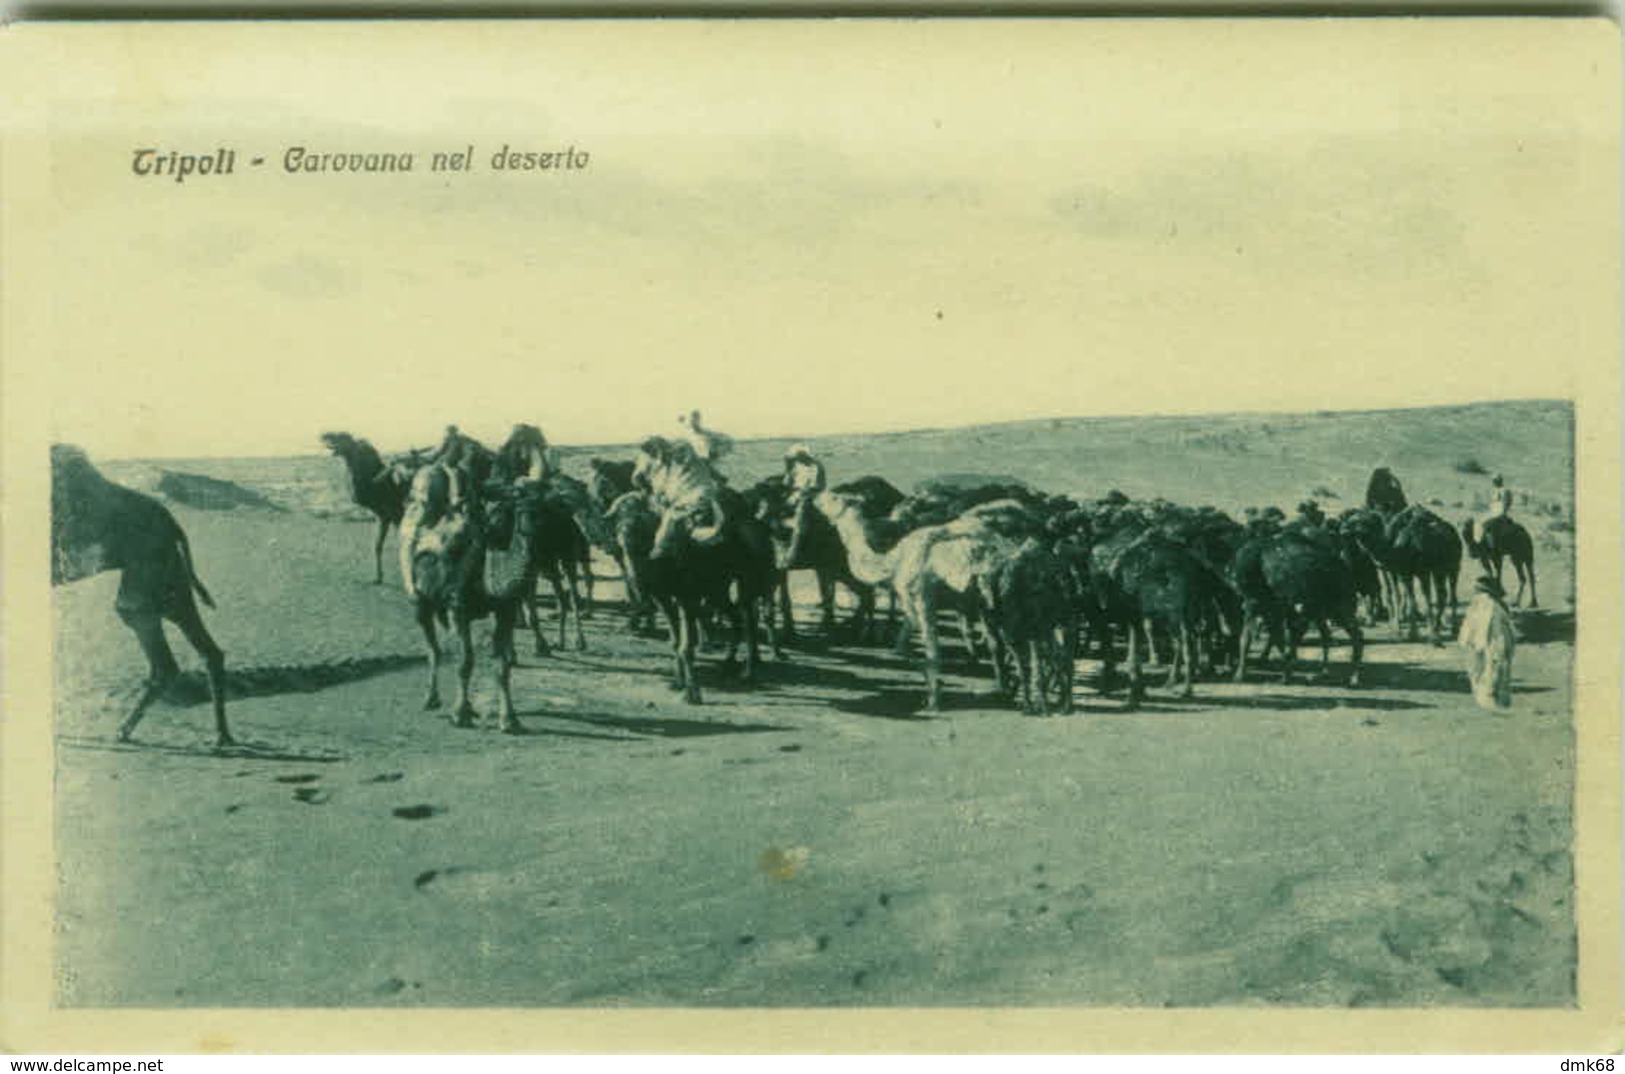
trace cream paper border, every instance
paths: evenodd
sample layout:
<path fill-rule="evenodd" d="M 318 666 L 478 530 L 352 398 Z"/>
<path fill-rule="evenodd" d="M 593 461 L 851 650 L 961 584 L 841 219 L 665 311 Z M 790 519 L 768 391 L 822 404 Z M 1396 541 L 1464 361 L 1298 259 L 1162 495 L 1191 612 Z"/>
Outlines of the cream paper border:
<path fill-rule="evenodd" d="M 264 1053 L 803 1053 L 874 1052 L 1417 1053 L 1611 1052 L 1621 1047 L 1620 818 L 1620 422 L 1619 171 L 1608 178 L 1615 196 L 1585 207 L 1595 215 L 1595 244 L 1575 248 L 1551 270 L 1572 281 L 1562 315 L 1583 324 L 1581 353 L 1532 360 L 1574 363 L 1577 497 L 1577 906 L 1581 955 L 1577 1010 L 1034 1009 L 688 1010 L 62 1010 L 51 1007 L 52 790 L 51 609 L 47 572 L 47 452 L 53 337 L 48 290 L 74 284 L 42 273 L 44 232 L 30 215 L 50 191 L 48 116 L 38 91 L 52 62 L 77 50 L 111 49 L 113 59 L 161 48 L 183 69 L 189 47 L 172 48 L 185 25 L 23 25 L 0 32 L 0 108 L 5 118 L 0 242 L 0 357 L 3 361 L 4 723 L 0 726 L 4 935 L 0 953 L 0 1049 L 25 1052 Z M 1450 20 L 1447 28 L 1407 19 L 1350 26 L 1348 33 L 1388 35 L 1391 49 L 1483 51 L 1498 58 L 1508 83 L 1530 76 L 1515 63 L 1520 41 L 1557 37 L 1597 74 L 1595 94 L 1574 102 L 1619 134 L 1620 47 L 1616 29 L 1602 19 L 1580 20 Z M 1174 67 L 1213 33 L 1251 35 L 1281 63 L 1319 63 L 1310 25 L 1288 21 L 1216 22 L 1116 22 L 1111 47 L 1149 50 Z M 393 27 L 388 37 L 373 38 L 365 25 L 280 26 L 277 34 L 338 39 L 359 68 L 390 62 L 395 43 L 531 33 L 529 25 L 444 24 Z M 825 24 L 758 22 L 736 31 L 770 59 L 792 61 L 806 33 L 845 33 L 883 57 L 893 23 Z M 607 29 L 623 43 L 618 65 L 716 30 L 711 26 L 626 23 Z M 1065 29 L 1039 22 L 989 22 L 977 27 L 983 46 L 1018 57 Z M 213 45 L 247 45 L 264 28 L 240 24 L 206 28 Z M 156 95 L 187 92 L 180 74 L 138 90 Z M 1373 377 L 1399 374 L 1373 353 Z"/>

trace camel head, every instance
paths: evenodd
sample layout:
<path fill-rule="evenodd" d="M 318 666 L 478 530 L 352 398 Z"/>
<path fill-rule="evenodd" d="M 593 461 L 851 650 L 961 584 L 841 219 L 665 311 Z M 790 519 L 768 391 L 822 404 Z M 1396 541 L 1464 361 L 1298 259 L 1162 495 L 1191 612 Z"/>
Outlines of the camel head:
<path fill-rule="evenodd" d="M 332 454 L 342 457 L 348 456 L 356 446 L 357 440 L 346 432 L 337 432 L 331 431 L 322 433 L 320 439 L 323 444 Z"/>
<path fill-rule="evenodd" d="M 58 514 L 77 497 L 83 497 L 104 480 L 95 468 L 84 451 L 76 446 L 54 443 L 51 448 L 51 466 L 53 514 Z"/>
<path fill-rule="evenodd" d="M 833 523 L 848 513 L 861 511 L 862 499 L 855 494 L 837 492 L 833 490 L 824 490 L 816 495 L 812 501 L 815 507 L 827 516 Z"/>

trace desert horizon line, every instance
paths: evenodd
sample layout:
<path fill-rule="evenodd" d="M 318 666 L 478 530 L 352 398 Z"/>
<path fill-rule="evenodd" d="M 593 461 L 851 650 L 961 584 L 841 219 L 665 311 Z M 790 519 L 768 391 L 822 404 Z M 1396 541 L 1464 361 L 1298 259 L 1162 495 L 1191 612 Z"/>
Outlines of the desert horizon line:
<path fill-rule="evenodd" d="M 1187 421 L 1207 418 L 1230 420 L 1258 417 L 1353 417 L 1376 414 L 1540 405 L 1566 406 L 1572 413 L 1575 400 L 1552 396 L 1533 396 L 1516 398 L 1464 400 L 1460 402 L 1338 408 L 1268 408 L 1216 411 L 1056 414 L 954 424 L 922 425 L 891 429 L 877 428 L 839 431 L 728 435 L 738 445 L 785 441 L 812 441 L 851 437 L 877 438 L 914 436 L 937 433 L 997 429 L 1047 423 L 1103 423 L 1134 421 Z M 326 451 L 292 452 L 284 450 L 268 450 L 261 452 L 237 452 L 219 455 L 103 455 L 102 461 L 116 463 L 155 463 L 180 460 L 219 459 L 223 460 L 316 458 L 325 455 Z M 552 444 L 563 454 L 574 455 L 605 449 L 631 448 L 648 436 L 673 435 L 654 430 L 623 440 L 610 439 Z M 434 438 L 412 446 L 380 448 L 387 454 L 435 446 Z M 366 433 L 334 426 L 315 429 L 311 435 L 312 443 L 325 431 L 346 431 L 371 440 Z"/>

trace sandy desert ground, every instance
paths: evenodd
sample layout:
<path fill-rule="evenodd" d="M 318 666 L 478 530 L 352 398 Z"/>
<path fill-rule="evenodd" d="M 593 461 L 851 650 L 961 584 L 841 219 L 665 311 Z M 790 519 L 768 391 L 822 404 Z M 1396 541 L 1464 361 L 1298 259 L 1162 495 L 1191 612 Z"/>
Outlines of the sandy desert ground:
<path fill-rule="evenodd" d="M 420 709 L 425 663 L 391 558 L 384 587 L 371 585 L 371 523 L 348 504 L 342 464 L 324 455 L 297 459 L 102 463 L 108 476 L 151 489 L 165 470 L 213 476 L 265 497 L 266 505 L 211 509 L 170 501 L 220 608 L 207 616 L 231 663 L 230 718 L 244 748 L 219 754 L 195 676 L 123 746 L 113 734 L 144 670 L 136 644 L 113 614 L 114 576 L 57 589 L 58 1002 L 87 1007 L 285 1006 L 1398 1005 L 1565 1006 L 1574 1003 L 1572 410 L 1561 403 L 1525 403 L 1383 413 L 1076 420 L 811 441 L 837 481 L 876 472 L 901 485 L 955 470 L 1014 475 L 1050 491 L 1093 497 L 1112 489 L 1229 509 L 1318 498 L 1332 511 L 1357 502 L 1373 466 L 1392 466 L 1409 493 L 1455 523 L 1482 507 L 1489 481 L 1466 463 L 1506 471 L 1536 542 L 1542 609 L 1521 614 L 1515 710 L 1499 717 L 1472 706 L 1457 652 L 1373 631 L 1367 686 L 1201 682 L 1190 701 L 1156 688 L 1139 713 L 1095 692 L 1092 661 L 1082 662 L 1075 715 L 1027 718 L 989 694 L 989 680 L 951 663 L 947 712 L 918 717 L 919 673 L 885 648 L 845 648 L 817 635 L 800 586 L 805 643 L 743 691 L 705 661 L 707 704 L 689 708 L 667 689 L 665 643 L 623 631 L 615 581 L 602 580 L 585 651 L 521 657 L 514 692 L 527 735 L 460 729 Z M 740 483 L 774 472 L 784 441 L 745 443 L 725 468 Z M 492 697 L 482 646 L 478 704 Z"/>

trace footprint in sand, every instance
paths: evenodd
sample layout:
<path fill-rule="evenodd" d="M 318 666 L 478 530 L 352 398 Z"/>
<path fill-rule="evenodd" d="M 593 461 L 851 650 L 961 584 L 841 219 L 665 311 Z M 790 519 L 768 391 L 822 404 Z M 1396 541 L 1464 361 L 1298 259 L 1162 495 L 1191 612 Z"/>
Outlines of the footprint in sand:
<path fill-rule="evenodd" d="M 315 782 L 320 778 L 317 774 L 298 774 L 280 775 L 273 777 L 276 782 L 287 784 L 307 784 Z"/>
<path fill-rule="evenodd" d="M 366 783 L 375 784 L 393 783 L 398 782 L 404 778 L 404 772 L 392 772 L 382 773 L 371 778 L 365 781 Z"/>
<path fill-rule="evenodd" d="M 300 787 L 293 792 L 296 800 L 309 804 L 322 804 L 330 800 L 330 793 L 317 787 Z"/>
<path fill-rule="evenodd" d="M 445 808 L 426 804 L 418 804 L 413 806 L 398 807 L 393 810 L 393 815 L 398 818 L 410 820 L 425 819 L 436 815 L 445 812 Z"/>

